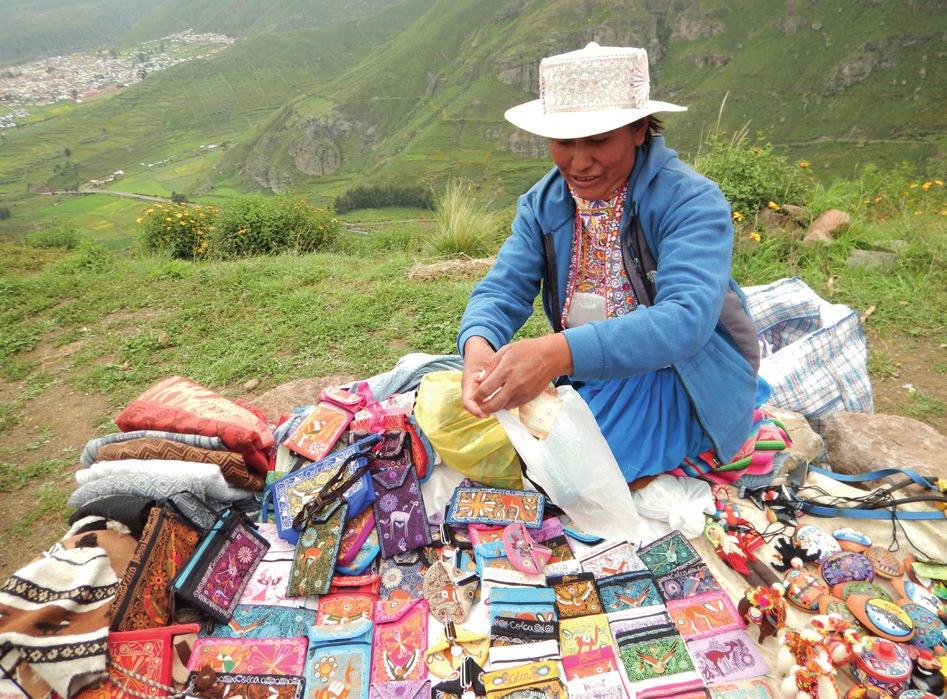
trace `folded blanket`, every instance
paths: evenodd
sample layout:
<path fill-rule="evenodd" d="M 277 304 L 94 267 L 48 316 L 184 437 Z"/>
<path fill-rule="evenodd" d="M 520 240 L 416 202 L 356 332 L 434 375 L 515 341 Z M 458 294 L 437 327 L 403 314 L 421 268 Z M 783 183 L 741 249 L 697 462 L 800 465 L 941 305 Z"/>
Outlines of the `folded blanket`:
<path fill-rule="evenodd" d="M 234 487 L 257 491 L 263 490 L 264 477 L 256 472 L 250 473 L 242 455 L 235 452 L 195 447 L 181 442 L 158 438 L 142 438 L 104 445 L 98 451 L 96 462 L 131 459 L 152 460 L 170 460 L 216 464 L 227 482 Z"/>
<path fill-rule="evenodd" d="M 72 696 L 84 687 L 104 676 L 106 668 L 109 611 L 116 589 L 136 545 L 135 539 L 129 534 L 106 528 L 96 531 L 88 531 L 90 517 L 76 524 L 62 541 L 56 544 L 41 556 L 14 573 L 0 589 L 0 645 L 5 651 L 1 662 L 29 691 L 32 696 L 45 696 L 51 689 L 61 696 Z M 105 520 L 98 524 L 105 528 Z"/>
<path fill-rule="evenodd" d="M 90 440 L 86 445 L 80 458 L 81 465 L 87 467 L 98 460 L 98 452 L 106 445 L 144 438 L 158 438 L 173 441 L 203 449 L 222 450 L 227 449 L 219 437 L 211 437 L 194 434 L 187 434 L 156 430 L 134 430 L 136 431 L 114 433 Z"/>

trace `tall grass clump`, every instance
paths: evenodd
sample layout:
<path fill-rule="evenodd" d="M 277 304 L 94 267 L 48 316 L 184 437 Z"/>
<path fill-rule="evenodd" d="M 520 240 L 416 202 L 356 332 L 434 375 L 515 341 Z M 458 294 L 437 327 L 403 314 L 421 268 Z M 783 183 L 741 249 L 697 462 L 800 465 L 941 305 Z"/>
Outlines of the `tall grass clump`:
<path fill-rule="evenodd" d="M 427 251 L 437 257 L 451 258 L 467 256 L 473 258 L 487 256 L 496 252 L 497 244 L 499 240 L 502 217 L 499 212 L 488 210 L 486 206 L 476 200 L 470 184 L 456 180 L 451 180 L 437 199 L 434 206 L 434 229 L 427 243 Z"/>
<path fill-rule="evenodd" d="M 53 248 L 69 251 L 76 249 L 83 237 L 81 230 L 73 224 L 62 221 L 56 221 L 42 229 L 26 234 L 24 241 L 29 247 L 47 249 Z"/>
<path fill-rule="evenodd" d="M 270 197 L 259 195 L 249 195 L 234 200 L 223 207 L 216 222 L 211 241 L 211 249 L 214 256 L 224 258 L 233 258 L 293 252 L 303 254 L 326 248 L 335 240 L 341 228 L 341 223 L 331 208 L 316 207 L 302 199 L 288 196 Z"/>
<path fill-rule="evenodd" d="M 786 157 L 776 152 L 771 144 L 751 145 L 748 141 L 746 127 L 729 136 L 716 130 L 706 138 L 692 164 L 695 169 L 717 183 L 730 203 L 737 221 L 767 206 L 771 203 L 804 205 L 810 187 L 805 177 L 805 169 L 798 164 L 790 163 Z"/>

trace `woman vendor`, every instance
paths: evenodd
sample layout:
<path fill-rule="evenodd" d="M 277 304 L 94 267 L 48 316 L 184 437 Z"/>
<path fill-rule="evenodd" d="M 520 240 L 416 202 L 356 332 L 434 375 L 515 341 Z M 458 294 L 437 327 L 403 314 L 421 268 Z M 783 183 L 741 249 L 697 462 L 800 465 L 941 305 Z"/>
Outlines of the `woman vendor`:
<path fill-rule="evenodd" d="M 648 60 L 643 48 L 600 47 L 593 42 L 584 49 L 543 59 L 540 66 L 540 99 L 507 110 L 505 119 L 528 132 L 548 138 L 554 167 L 519 200 L 511 232 L 490 271 L 473 291 L 462 319 L 458 343 L 464 359 L 462 394 L 465 409 L 479 417 L 530 402 L 551 382 L 566 375 L 590 407 L 627 481 L 684 467 L 684 473 L 709 472 L 733 460 L 749 437 L 757 395 L 758 344 L 741 291 L 730 275 L 733 237 L 730 208 L 717 186 L 680 161 L 666 145 L 656 113 L 682 111 L 686 108 L 650 99 Z M 543 307 L 555 331 L 536 339 L 511 340 L 530 315 L 541 288 Z"/>

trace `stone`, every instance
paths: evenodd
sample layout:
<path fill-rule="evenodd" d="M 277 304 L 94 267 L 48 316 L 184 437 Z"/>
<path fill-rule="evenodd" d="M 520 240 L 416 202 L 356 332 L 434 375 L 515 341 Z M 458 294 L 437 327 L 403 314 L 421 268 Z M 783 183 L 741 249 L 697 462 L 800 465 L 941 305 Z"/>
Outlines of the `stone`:
<path fill-rule="evenodd" d="M 764 235 L 774 235 L 792 241 L 797 241 L 802 239 L 805 231 L 792 217 L 784 213 L 767 208 L 763 208 L 757 213 L 757 222 L 762 225 L 764 231 Z"/>
<path fill-rule="evenodd" d="M 835 473 L 854 474 L 886 468 L 910 469 L 927 476 L 947 479 L 947 466 L 942 455 L 947 452 L 947 438 L 931 427 L 917 420 L 898 415 L 840 412 L 823 419 L 819 429 L 827 450 L 829 464 Z M 878 487 L 880 481 L 852 484 L 868 490 Z M 896 476 L 883 478 L 883 482 L 893 482 L 900 479 Z"/>
<path fill-rule="evenodd" d="M 259 386 L 260 382 L 260 378 L 252 378 L 243 385 L 243 389 L 248 392 L 255 390 Z"/>
<path fill-rule="evenodd" d="M 819 216 L 810 226 L 803 240 L 804 244 L 812 244 L 816 243 L 829 244 L 834 240 L 832 234 L 838 232 L 850 223 L 850 214 L 836 209 L 830 209 Z"/>
<path fill-rule="evenodd" d="M 793 443 L 791 447 L 780 453 L 784 460 L 781 465 L 781 473 L 789 473 L 802 462 L 818 462 L 826 449 L 823 439 L 809 424 L 805 417 L 801 413 L 767 404 L 763 408 L 784 425 Z"/>
<path fill-rule="evenodd" d="M 780 208 L 782 212 L 789 215 L 794 221 L 803 226 L 808 226 L 812 220 L 812 215 L 805 207 L 789 204 L 782 204 Z"/>
<path fill-rule="evenodd" d="M 274 419 L 291 412 L 295 407 L 316 404 L 323 390 L 330 387 L 351 384 L 356 378 L 344 375 L 332 375 L 322 377 L 299 379 L 278 386 L 258 396 L 247 398 L 247 402 L 264 412 L 269 418 Z"/>
<path fill-rule="evenodd" d="M 846 261 L 848 266 L 854 268 L 860 267 L 874 269 L 887 269 L 892 268 L 895 264 L 897 257 L 895 253 L 883 251 L 854 249 L 850 253 Z"/>
<path fill-rule="evenodd" d="M 162 348 L 167 347 L 171 345 L 171 338 L 169 333 L 162 331 L 157 336 L 156 341 L 158 346 Z"/>

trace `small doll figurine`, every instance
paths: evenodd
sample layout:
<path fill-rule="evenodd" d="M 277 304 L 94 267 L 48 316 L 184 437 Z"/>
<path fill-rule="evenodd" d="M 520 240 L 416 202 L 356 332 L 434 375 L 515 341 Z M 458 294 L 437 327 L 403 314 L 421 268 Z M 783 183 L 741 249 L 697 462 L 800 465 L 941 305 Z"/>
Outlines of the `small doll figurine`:
<path fill-rule="evenodd" d="M 730 525 L 708 518 L 705 527 L 704 535 L 714 547 L 719 557 L 730 567 L 746 578 L 751 585 L 763 586 L 775 584 L 779 580 L 766 565 L 755 556 L 754 551 L 765 542 L 746 520 L 734 519 Z"/>
<path fill-rule="evenodd" d="M 782 584 L 777 583 L 770 587 L 760 586 L 749 588 L 738 604 L 738 612 L 747 623 L 760 626 L 759 642 L 761 643 L 767 638 L 775 635 L 777 631 L 783 628 L 786 622 L 786 604 L 783 596 L 785 589 Z"/>
<path fill-rule="evenodd" d="M 840 695 L 836 679 L 837 672 L 836 667 L 844 663 L 861 650 L 862 639 L 839 614 L 815 616 L 807 627 L 799 631 L 788 629 L 781 630 L 778 636 L 780 646 L 777 662 L 778 669 L 786 675 L 780 686 L 780 694 L 786 699 L 839 699 Z"/>

